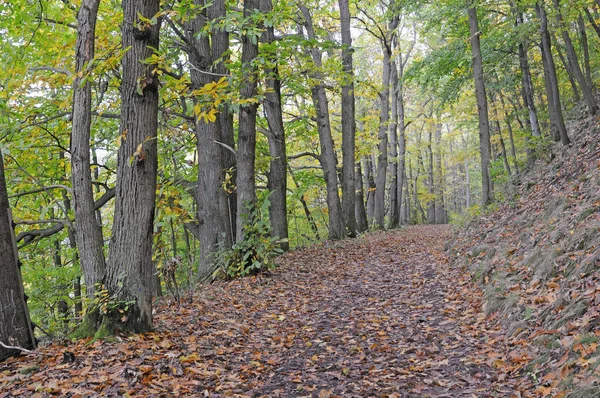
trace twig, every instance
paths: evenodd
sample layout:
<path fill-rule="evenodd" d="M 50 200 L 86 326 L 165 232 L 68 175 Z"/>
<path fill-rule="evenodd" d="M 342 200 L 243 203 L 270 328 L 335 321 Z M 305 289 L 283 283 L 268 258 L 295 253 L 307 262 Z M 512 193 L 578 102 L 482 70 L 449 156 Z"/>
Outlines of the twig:
<path fill-rule="evenodd" d="M 1 346 L 7 349 L 14 350 L 18 350 L 29 354 L 42 355 L 48 355 L 38 352 L 29 350 L 22 347 L 16 346 L 12 346 L 4 344 L 1 340 L 0 342 L 0 346 Z"/>

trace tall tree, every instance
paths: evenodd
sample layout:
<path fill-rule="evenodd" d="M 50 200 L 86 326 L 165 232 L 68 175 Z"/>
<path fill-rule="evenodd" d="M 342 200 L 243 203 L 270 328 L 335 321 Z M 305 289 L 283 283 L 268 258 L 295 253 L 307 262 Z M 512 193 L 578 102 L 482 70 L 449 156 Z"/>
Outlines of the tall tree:
<path fill-rule="evenodd" d="M 286 192 L 287 194 L 287 162 L 285 132 L 282 109 L 281 92 L 281 83 L 276 53 L 271 53 L 268 60 L 273 66 L 267 69 L 265 81 L 267 88 L 263 104 L 269 128 L 268 137 L 270 156 L 270 164 L 268 178 L 268 187 L 271 193 L 269 212 L 272 234 L 280 239 L 280 247 L 284 250 L 289 249 Z M 265 27 L 264 42 L 271 45 L 275 40 L 274 28 L 272 23 Z M 272 0 L 261 0 L 260 4 L 262 15 L 267 15 L 273 12 Z"/>
<path fill-rule="evenodd" d="M 78 33 L 75 51 L 75 57 L 76 61 L 73 100 L 71 143 L 72 184 L 76 225 L 75 236 L 79 252 L 80 262 L 86 284 L 88 297 L 93 297 L 98 284 L 102 283 L 106 272 L 106 267 L 103 249 L 104 243 L 101 229 L 95 211 L 90 164 L 90 140 L 92 95 L 91 90 L 91 74 L 90 65 L 95 56 L 95 29 L 99 4 L 99 0 L 83 0 L 78 13 Z"/>
<path fill-rule="evenodd" d="M 321 153 L 319 158 L 325 179 L 327 191 L 328 221 L 329 239 L 340 239 L 344 237 L 344 223 L 341 205 L 338 190 L 336 167 L 336 160 L 329 116 L 329 102 L 327 97 L 323 79 L 321 51 L 317 45 L 313 45 L 310 51 L 315 68 L 311 73 L 314 81 L 311 87 L 312 97 L 316 113 L 318 130 L 321 149 Z M 311 14 L 307 7 L 299 4 L 298 6 L 302 15 L 304 25 L 309 40 L 316 41 L 316 37 Z"/>
<path fill-rule="evenodd" d="M 535 10 L 540 23 L 541 49 L 542 58 L 545 77 L 546 92 L 548 100 L 549 115 L 552 128 L 552 133 L 556 140 L 560 140 L 564 145 L 568 145 L 570 141 L 564 122 L 558 82 L 554 60 L 552 55 L 550 35 L 548 28 L 548 21 L 546 11 L 541 1 L 537 1 L 535 6 Z"/>
<path fill-rule="evenodd" d="M 29 317 L 28 308 L 25 299 L 21 273 L 18 265 L 17 250 L 12 227 L 12 220 L 8 198 L 2 153 L 0 152 L 0 251 L 2 255 L 0 261 L 0 342 L 4 345 L 0 345 L 0 361 L 19 352 L 18 350 L 5 347 L 10 346 L 31 349 L 35 348 L 35 341 Z"/>
<path fill-rule="evenodd" d="M 260 12 L 259 7 L 259 0 L 244 0 L 244 18 L 241 41 L 242 41 L 241 70 L 244 81 L 241 88 L 240 96 L 242 103 L 239 114 L 237 172 L 236 184 L 237 188 L 237 208 L 236 237 L 238 241 L 243 240 L 243 228 L 250 220 L 251 215 L 248 210 L 256 203 L 255 180 L 256 134 L 257 103 L 255 98 L 257 86 L 257 69 L 255 63 L 258 53 L 258 39 L 253 31 L 256 26 L 256 14 Z"/>
<path fill-rule="evenodd" d="M 125 314 L 114 313 L 107 326 L 112 327 L 118 325 L 120 330 L 139 332 L 149 331 L 152 327 L 152 302 L 155 279 L 155 268 L 152 257 L 153 227 L 156 191 L 157 163 L 158 88 L 159 83 L 155 65 L 147 62 L 159 45 L 159 24 L 151 22 L 159 12 L 159 0 L 123 0 L 122 48 L 129 48 L 122 60 L 123 79 L 121 86 L 121 145 L 118 152 L 114 218 L 107 272 L 107 288 L 111 296 L 119 305 Z"/>
<path fill-rule="evenodd" d="M 344 71 L 341 102 L 342 112 L 342 149 L 343 155 L 342 210 L 347 234 L 355 237 L 357 228 L 355 214 L 355 202 L 356 198 L 355 185 L 355 136 L 356 132 L 355 109 L 354 86 L 353 54 L 350 20 L 350 12 L 348 0 L 338 0 L 340 10 L 342 45 L 342 60 Z"/>
<path fill-rule="evenodd" d="M 198 276 L 202 280 L 211 275 L 213 268 L 213 256 L 219 247 L 229 247 L 233 240 L 231 205 L 227 192 L 223 187 L 225 183 L 225 153 L 228 149 L 223 147 L 223 132 L 220 119 L 211 122 L 197 113 L 195 123 L 195 130 L 198 158 L 198 184 L 197 188 L 198 206 L 197 211 L 199 228 L 198 233 L 200 248 Z M 215 74 L 213 69 L 216 60 L 223 56 L 219 51 L 227 46 L 220 41 L 228 39 L 225 35 L 213 35 L 212 40 L 210 36 L 203 33 L 208 28 L 208 23 L 224 16 L 225 9 L 224 0 L 215 0 L 209 4 L 204 0 L 194 0 L 197 12 L 185 27 L 186 50 L 189 54 L 191 67 L 190 74 L 193 90 L 199 90 L 208 84 L 217 84 L 222 76 Z"/>
<path fill-rule="evenodd" d="M 534 99 L 534 90 L 526 47 L 522 39 L 519 39 L 518 46 L 518 52 L 519 64 L 522 76 L 522 82 L 524 93 L 524 97 L 528 110 L 530 124 L 533 136 L 541 136 L 541 131 Z M 518 30 L 523 24 L 523 14 L 519 3 L 515 1 L 511 1 L 511 7 L 515 16 L 515 24 Z"/>
<path fill-rule="evenodd" d="M 576 79 L 581 89 L 588 108 L 591 115 L 595 115 L 598 111 L 598 104 L 591 88 L 586 80 L 585 76 L 580 66 L 574 46 L 568 31 L 564 25 L 565 23 L 563 18 L 559 0 L 552 0 L 556 11 L 556 17 L 559 27 L 559 29 L 565 45 L 568 61 L 572 69 Z"/>
<path fill-rule="evenodd" d="M 491 177 L 489 168 L 490 168 L 491 151 L 489 121 L 488 108 L 483 69 L 483 61 L 481 52 L 479 24 L 478 23 L 477 9 L 473 2 L 469 0 L 468 7 L 468 18 L 469 22 L 473 69 L 479 121 L 479 128 L 480 148 L 482 179 L 482 205 L 485 207 L 490 203 L 493 197 Z"/>
<path fill-rule="evenodd" d="M 385 198 L 388 161 L 388 137 L 390 101 L 390 87 L 392 60 L 392 44 L 396 35 L 396 31 L 399 21 L 399 16 L 395 11 L 395 5 L 392 1 L 387 8 L 391 18 L 386 29 L 380 31 L 381 33 L 379 37 L 382 49 L 383 55 L 382 75 L 381 80 L 382 87 L 379 94 L 380 104 L 380 109 L 378 135 L 378 151 L 376 180 L 375 203 L 374 216 L 376 227 L 380 229 L 385 229 Z"/>

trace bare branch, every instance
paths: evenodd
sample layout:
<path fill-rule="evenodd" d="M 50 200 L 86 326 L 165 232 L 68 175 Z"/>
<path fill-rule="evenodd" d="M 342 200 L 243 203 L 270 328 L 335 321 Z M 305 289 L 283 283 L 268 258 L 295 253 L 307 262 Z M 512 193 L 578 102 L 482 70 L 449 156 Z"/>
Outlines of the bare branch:
<path fill-rule="evenodd" d="M 28 70 L 33 72 L 38 71 L 50 71 L 55 73 L 64 74 L 70 77 L 74 74 L 73 73 L 67 69 L 51 67 L 47 66 L 43 66 L 39 67 L 30 67 Z"/>
<path fill-rule="evenodd" d="M 298 159 L 299 158 L 308 156 L 314 158 L 320 162 L 321 160 L 320 156 L 314 153 L 310 152 L 302 152 L 295 155 L 287 156 L 288 160 Z"/>
<path fill-rule="evenodd" d="M 41 192 L 44 192 L 48 190 L 55 189 L 63 189 L 69 192 L 69 193 L 73 193 L 72 192 L 71 188 L 64 185 L 57 184 L 57 185 L 46 186 L 32 191 L 23 192 L 15 194 L 9 196 L 9 198 L 14 198 L 24 196 Z"/>

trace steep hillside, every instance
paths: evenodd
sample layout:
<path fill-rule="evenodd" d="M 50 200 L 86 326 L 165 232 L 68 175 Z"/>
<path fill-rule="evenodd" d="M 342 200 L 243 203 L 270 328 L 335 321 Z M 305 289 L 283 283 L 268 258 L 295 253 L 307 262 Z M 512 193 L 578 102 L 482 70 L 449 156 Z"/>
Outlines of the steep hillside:
<path fill-rule="evenodd" d="M 532 170 L 519 180 L 517 197 L 501 206 L 496 212 L 480 219 L 458 232 L 450 250 L 456 265 L 464 266 L 483 287 L 486 297 L 485 310 L 494 321 L 500 323 L 507 333 L 508 342 L 515 352 L 507 354 L 506 360 L 497 361 L 496 365 L 520 374 L 524 383 L 531 383 L 542 396 L 600 397 L 600 353 L 598 349 L 600 333 L 600 127 L 596 118 L 587 118 L 569 124 L 573 145 L 567 149 L 558 145 L 553 148 L 554 159 L 539 159 Z"/>

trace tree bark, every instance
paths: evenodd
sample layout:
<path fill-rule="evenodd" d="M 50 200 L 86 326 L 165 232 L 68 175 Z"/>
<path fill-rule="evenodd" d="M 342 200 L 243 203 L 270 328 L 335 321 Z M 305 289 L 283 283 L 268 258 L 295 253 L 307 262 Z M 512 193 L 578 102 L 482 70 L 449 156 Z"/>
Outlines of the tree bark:
<path fill-rule="evenodd" d="M 323 74 L 320 70 L 322 66 L 322 59 L 320 50 L 316 46 L 311 49 L 312 58 L 315 65 L 315 70 L 311 72 L 315 82 L 311 88 L 312 97 L 316 112 L 318 129 L 321 149 L 320 162 L 323 169 L 327 190 L 328 222 L 329 238 L 335 240 L 344 238 L 344 223 L 340 199 L 338 193 L 338 189 L 336 169 L 336 160 L 329 116 L 329 105 L 323 81 Z M 304 23 L 308 36 L 308 40 L 316 40 L 312 19 L 309 10 L 303 4 L 298 6 L 304 18 Z"/>
<path fill-rule="evenodd" d="M 25 297 L 21 274 L 18 264 L 17 251 L 10 212 L 2 155 L 0 151 L 0 251 L 2 255 L 0 261 L 0 341 L 6 345 L 16 346 L 31 350 L 35 348 L 35 341 Z M 0 345 L 0 362 L 10 356 L 18 354 L 19 350 L 6 349 Z"/>
<path fill-rule="evenodd" d="M 268 139 L 271 159 L 268 180 L 268 187 L 271 193 L 269 213 L 272 231 L 272 235 L 280 239 L 280 247 L 284 250 L 289 250 L 288 233 L 287 206 L 286 194 L 287 190 L 287 162 L 285 134 L 282 111 L 281 94 L 281 83 L 277 65 L 275 67 L 266 71 L 266 81 L 267 89 L 263 103 L 269 128 Z M 265 32 L 265 43 L 272 43 L 275 39 L 274 28 L 270 25 Z M 272 0 L 261 0 L 261 11 L 265 14 L 272 12 Z M 276 54 L 270 54 L 275 62 Z"/>
<path fill-rule="evenodd" d="M 159 12 L 159 0 L 123 0 L 122 48 L 129 48 L 122 60 L 123 79 L 121 87 L 121 122 L 120 133 L 122 140 L 118 155 L 114 218 L 107 272 L 107 287 L 112 299 L 117 301 L 124 313 L 115 312 L 110 318 L 110 326 L 122 331 L 145 332 L 152 329 L 152 301 L 155 273 L 155 266 L 152 260 L 153 227 L 156 191 L 157 163 L 158 88 L 160 83 L 155 72 L 156 65 L 143 63 L 159 46 L 159 24 L 151 25 L 140 21 L 139 16 L 150 19 Z"/>
<path fill-rule="evenodd" d="M 551 37 L 556 44 L 555 48 L 558 56 L 565 69 L 567 72 L 567 76 L 573 92 L 573 98 L 575 102 L 579 102 L 581 100 L 581 96 L 579 92 L 578 87 L 576 83 L 575 73 L 570 62 L 564 57 L 562 49 L 560 44 L 554 35 L 552 33 Z"/>
<path fill-rule="evenodd" d="M 471 1 L 469 4 L 468 15 L 471 37 L 470 37 L 473 60 L 473 68 L 479 120 L 480 153 L 481 157 L 482 185 L 482 206 L 485 207 L 490 203 L 493 197 L 491 177 L 489 172 L 491 151 L 488 109 L 483 70 L 483 64 L 480 43 L 480 34 L 477 16 L 477 10 Z"/>
<path fill-rule="evenodd" d="M 594 87 L 592 78 L 590 62 L 590 56 L 589 47 L 586 29 L 585 22 L 581 13 L 579 13 L 578 20 L 578 25 L 580 36 L 580 45 L 583 51 L 583 63 L 585 75 L 585 79 L 588 86 L 593 90 Z"/>
<path fill-rule="evenodd" d="M 389 166 L 391 177 L 391 182 L 388 195 L 389 199 L 389 217 L 388 224 L 389 228 L 397 228 L 399 224 L 398 184 L 399 180 L 398 175 L 399 172 L 398 167 L 398 97 L 397 93 L 399 88 L 398 70 L 395 59 L 393 57 L 390 63 L 391 75 L 390 77 L 392 89 L 391 98 L 391 120 L 389 128 L 389 148 L 391 160 L 389 162 Z"/>
<path fill-rule="evenodd" d="M 342 165 L 343 169 L 342 194 L 342 210 L 347 236 L 356 237 L 357 223 L 355 215 L 355 203 L 356 199 L 355 184 L 355 137 L 356 129 L 354 88 L 353 53 L 350 22 L 351 17 L 349 7 L 348 0 L 338 0 L 340 11 L 342 43 L 342 59 L 344 71 L 342 90 L 341 106 L 342 110 Z"/>
<path fill-rule="evenodd" d="M 584 11 L 588 19 L 588 20 L 594 29 L 598 36 L 599 38 L 600 36 L 600 27 L 596 22 L 593 17 L 588 8 L 584 8 Z"/>
<path fill-rule="evenodd" d="M 548 101 L 549 114 L 554 137 L 560 139 L 564 146 L 570 143 L 564 122 L 556 72 L 553 56 L 552 56 L 550 35 L 548 29 L 548 22 L 546 12 L 542 3 L 538 1 L 535 6 L 536 14 L 540 21 L 540 29 L 542 56 L 546 79 L 546 86 Z"/>
<path fill-rule="evenodd" d="M 434 181 L 438 181 L 435 184 L 436 201 L 435 224 L 444 224 L 447 222 L 445 201 L 444 195 L 445 185 L 442 164 L 442 159 L 443 155 L 441 142 L 442 134 L 441 116 L 438 114 L 438 127 L 436 128 L 435 137 L 435 177 Z"/>
<path fill-rule="evenodd" d="M 231 226 L 236 224 L 229 209 L 238 205 L 232 202 L 236 197 L 227 193 L 233 193 L 231 187 L 223 188 L 225 184 L 225 150 L 222 146 L 223 137 L 220 117 L 214 123 L 205 121 L 203 117 L 197 117 L 195 129 L 198 157 L 198 185 L 197 189 L 198 205 L 197 211 L 198 217 L 198 235 L 200 246 L 198 277 L 202 281 L 213 273 L 213 256 L 219 247 L 229 247 L 233 241 L 234 231 Z M 192 66 L 190 74 L 193 89 L 200 89 L 206 84 L 219 82 L 220 76 L 212 73 L 212 67 L 215 60 L 212 54 L 220 51 L 213 48 L 217 43 L 209 40 L 208 36 L 201 33 L 206 29 L 207 20 L 210 16 L 221 15 L 222 12 L 212 11 L 211 7 L 224 7 L 223 0 L 215 0 L 211 6 L 206 4 L 205 0 L 194 0 L 199 11 L 186 27 L 187 41 L 191 44 L 188 50 Z"/>
<path fill-rule="evenodd" d="M 214 73 L 216 73 L 215 80 L 228 75 L 229 71 L 225 65 L 229 58 L 228 54 L 230 46 L 229 39 L 229 33 L 226 27 L 226 7 L 225 0 L 213 0 L 207 10 L 208 16 L 212 23 L 210 46 L 212 57 Z M 235 144 L 233 120 L 233 115 L 224 103 L 217 117 L 219 122 L 220 136 L 221 142 L 231 148 L 235 148 Z M 229 225 L 227 228 L 230 232 L 232 242 L 236 240 L 237 196 L 237 191 L 234 189 L 229 189 L 226 193 L 227 201 L 229 209 Z M 232 182 L 237 180 L 237 161 L 236 154 L 225 147 L 221 147 L 223 166 L 225 172 L 229 174 Z"/>
<path fill-rule="evenodd" d="M 240 93 L 241 100 L 247 102 L 240 106 L 238 136 L 237 177 L 236 181 L 237 189 L 237 206 L 236 239 L 240 241 L 246 238 L 243 233 L 244 225 L 252 222 L 250 210 L 256 202 L 255 179 L 256 133 L 257 103 L 255 99 L 257 87 L 257 71 L 254 61 L 258 55 L 258 38 L 253 36 L 255 27 L 251 26 L 254 20 L 254 15 L 259 9 L 259 0 L 244 0 L 244 20 L 251 24 L 241 29 L 246 33 L 242 35 L 242 53 L 241 57 L 243 81 Z"/>
<path fill-rule="evenodd" d="M 528 109 L 530 125 L 532 131 L 532 135 L 537 137 L 541 136 L 541 131 L 538 119 L 537 110 L 535 106 L 534 95 L 534 91 L 527 51 L 523 42 L 519 40 L 518 49 L 519 64 L 522 75 L 522 81 L 524 93 L 524 97 Z M 517 28 L 523 24 L 523 14 L 517 3 L 513 1 L 511 4 L 516 20 L 515 25 Z"/>
<path fill-rule="evenodd" d="M 434 160 L 432 144 L 433 144 L 433 133 L 430 129 L 428 132 L 428 138 L 426 152 L 428 164 L 427 177 L 427 184 L 428 188 L 429 198 L 427 202 L 427 222 L 430 224 L 435 224 L 436 218 L 436 198 L 435 191 L 434 168 Z M 441 128 L 441 124 L 437 124 L 436 129 Z"/>
<path fill-rule="evenodd" d="M 378 134 L 378 149 L 376 179 L 376 188 L 374 198 L 374 215 L 375 227 L 378 229 L 385 229 L 385 190 L 387 174 L 388 160 L 388 144 L 389 100 L 390 92 L 389 88 L 391 68 L 391 49 L 388 42 L 382 43 L 383 53 L 382 91 L 379 93 L 380 105 L 379 125 Z"/>
<path fill-rule="evenodd" d="M 94 297 L 96 289 L 103 281 L 106 271 L 106 264 L 103 250 L 104 244 L 101 228 L 96 217 L 90 165 L 91 105 L 92 97 L 90 79 L 91 70 L 86 70 L 95 56 L 95 28 L 99 4 L 99 0 L 84 0 L 78 12 L 78 28 L 75 55 L 76 61 L 73 100 L 71 147 L 72 186 L 76 226 L 75 231 L 75 237 L 79 254 L 81 267 L 86 285 L 86 290 L 88 298 Z"/>
<path fill-rule="evenodd" d="M 586 81 L 586 79 L 581 69 L 573 43 L 567 30 L 564 26 L 564 22 L 560 7 L 560 0 L 553 0 L 553 3 L 556 10 L 556 17 L 563 40 L 566 48 L 567 58 L 575 75 L 576 80 L 578 82 L 591 115 L 595 115 L 598 111 L 598 104 L 591 88 Z"/>
<path fill-rule="evenodd" d="M 373 168 L 373 163 L 370 159 L 366 158 L 364 161 L 364 167 L 366 172 L 365 179 L 365 183 L 367 190 L 366 198 L 366 202 L 367 208 L 366 208 L 368 224 L 370 227 L 374 224 L 375 194 L 376 187 Z"/>
<path fill-rule="evenodd" d="M 356 188 L 355 211 L 355 215 L 357 223 L 357 228 L 358 232 L 365 232 L 368 228 L 368 223 L 367 216 L 365 208 L 365 203 L 364 190 L 362 170 L 360 162 L 356 162 L 355 184 Z"/>

